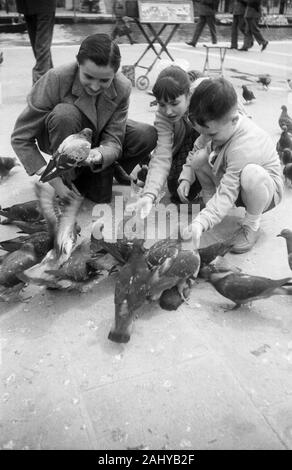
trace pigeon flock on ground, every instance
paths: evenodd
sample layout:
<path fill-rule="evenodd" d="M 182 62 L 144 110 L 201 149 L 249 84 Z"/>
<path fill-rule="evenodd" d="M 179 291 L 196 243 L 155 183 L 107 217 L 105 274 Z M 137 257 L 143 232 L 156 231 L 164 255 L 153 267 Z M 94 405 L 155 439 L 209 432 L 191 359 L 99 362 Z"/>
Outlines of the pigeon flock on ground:
<path fill-rule="evenodd" d="M 86 292 L 109 275 L 115 276 L 114 302 L 115 308 L 114 322 L 108 336 L 111 341 L 125 343 L 130 340 L 132 326 L 138 309 L 149 302 L 157 302 L 164 310 L 176 310 L 183 302 L 187 302 L 191 290 L 199 279 L 209 282 L 221 295 L 235 304 L 234 309 L 253 301 L 275 295 L 292 295 L 292 277 L 277 279 L 246 274 L 236 267 L 217 263 L 233 246 L 237 231 L 228 238 L 197 250 L 176 236 L 157 241 L 149 248 L 145 248 L 145 239 L 128 239 L 121 228 L 123 236 L 114 241 L 104 239 L 103 224 L 99 219 L 93 224 L 91 235 L 88 239 L 82 237 L 81 229 L 77 222 L 83 198 L 73 191 L 67 198 L 61 200 L 47 182 L 57 176 L 67 177 L 79 165 L 92 165 L 90 154 L 92 132 L 89 128 L 66 138 L 52 157 L 35 188 L 36 199 L 0 209 L 1 224 L 14 224 L 18 229 L 19 235 L 14 238 L 0 241 L 0 249 L 7 253 L 0 257 L 0 301 L 23 301 L 22 294 L 29 283 L 52 289 Z M 292 121 L 286 106 L 282 105 L 278 123 L 282 133 L 276 147 L 283 166 L 283 176 L 288 185 L 292 185 Z M 0 157 L 0 175 L 2 179 L 9 178 L 10 171 L 19 164 L 16 159 Z M 292 230 L 284 228 L 278 236 L 285 239 L 289 266 L 292 271 Z M 129 184 L 143 187 L 147 175 L 148 165 L 142 165 L 136 177 L 128 176 Z M 242 96 L 247 104 L 256 99 L 252 91 L 242 85 Z M 261 76 L 258 81 L 266 90 L 271 82 L 271 76 Z M 116 162 L 115 171 L 116 178 L 126 178 L 123 169 Z"/>

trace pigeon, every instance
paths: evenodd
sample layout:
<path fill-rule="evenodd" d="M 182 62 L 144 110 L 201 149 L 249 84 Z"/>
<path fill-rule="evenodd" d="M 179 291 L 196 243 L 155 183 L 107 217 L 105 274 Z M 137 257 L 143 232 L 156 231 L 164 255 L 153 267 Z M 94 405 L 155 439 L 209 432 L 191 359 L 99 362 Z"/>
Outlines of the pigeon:
<path fill-rule="evenodd" d="M 283 173 L 285 180 L 286 183 L 291 186 L 292 184 L 292 163 L 288 163 L 288 164 L 284 166 Z"/>
<path fill-rule="evenodd" d="M 79 210 L 83 200 L 83 197 L 73 192 L 65 199 L 62 200 L 63 205 L 61 210 L 57 200 L 55 190 L 49 185 L 40 183 L 36 183 L 35 187 L 35 191 L 39 201 L 40 207 L 47 223 L 48 233 L 53 247 L 42 260 L 39 264 L 23 272 L 22 278 L 27 282 L 29 281 L 37 283 L 39 279 L 46 278 L 45 270 L 52 269 L 59 269 L 69 258 L 76 244 L 77 239 L 76 220 Z"/>
<path fill-rule="evenodd" d="M 102 250 L 107 253 L 111 254 L 120 264 L 124 265 L 128 260 L 133 250 L 133 241 L 129 240 L 125 237 L 121 238 L 118 238 L 114 241 L 106 241 L 103 234 L 104 226 L 103 222 L 97 220 L 92 227 L 91 240 L 95 247 L 95 251 L 99 251 Z M 142 249 L 142 245 L 140 248 Z"/>
<path fill-rule="evenodd" d="M 276 236 L 285 238 L 287 247 L 288 257 L 288 263 L 291 270 L 292 270 L 292 230 L 286 229 L 284 229 Z"/>
<path fill-rule="evenodd" d="M 182 297 L 179 292 L 177 286 L 173 286 L 173 287 L 162 292 L 162 293 L 159 299 L 159 304 L 161 308 L 167 310 L 171 311 L 175 310 L 184 302 Z M 186 286 L 183 291 L 183 295 L 184 299 L 189 297 L 191 285 L 190 280 L 188 280 Z"/>
<path fill-rule="evenodd" d="M 282 104 L 281 109 L 282 110 L 278 120 L 279 125 L 282 130 L 286 130 L 291 133 L 292 133 L 292 120 L 288 113 L 287 106 Z"/>
<path fill-rule="evenodd" d="M 4 240 L 0 242 L 0 248 L 5 251 L 12 252 L 22 248 L 26 243 L 30 242 L 37 249 L 38 246 L 42 246 L 43 244 L 48 246 L 46 252 L 53 247 L 51 245 L 51 238 L 47 231 L 39 232 L 29 235 L 24 235 L 16 237 L 12 239 Z"/>
<path fill-rule="evenodd" d="M 43 216 L 41 211 L 39 207 L 39 204 L 37 200 L 33 200 L 23 203 L 15 204 L 9 207 L 3 208 L 2 209 L 0 205 L 0 216 L 3 216 L 7 219 L 0 222 L 3 224 L 12 224 L 16 221 L 24 221 L 28 223 L 35 223 L 43 220 Z"/>
<path fill-rule="evenodd" d="M 256 98 L 251 90 L 250 91 L 246 85 L 242 85 L 242 89 L 243 89 L 242 95 L 246 103 L 251 103 L 253 99 L 257 99 Z"/>
<path fill-rule="evenodd" d="M 38 222 L 31 222 L 31 223 L 23 221 L 14 220 L 13 223 L 16 227 L 20 229 L 17 233 L 21 233 L 30 234 L 36 233 L 44 231 L 47 231 L 47 224 L 45 220 L 42 220 Z"/>
<path fill-rule="evenodd" d="M 130 331 L 134 316 L 135 311 L 144 304 L 147 300 L 149 281 L 152 274 L 145 259 L 144 254 L 143 241 L 137 239 L 133 241 L 133 249 L 129 259 L 119 272 L 115 287 L 115 294 L 114 298 L 115 304 L 115 323 L 108 336 L 109 340 L 120 343 L 125 343 L 129 341 L 131 332 Z"/>
<path fill-rule="evenodd" d="M 189 280 L 197 277 L 200 267 L 200 258 L 199 253 L 191 249 L 185 249 L 179 240 L 177 240 L 175 245 L 169 246 L 168 251 L 164 250 L 161 250 L 162 254 L 159 260 L 157 258 L 157 265 L 152 271 L 152 275 L 149 284 L 148 300 L 158 300 L 163 292 L 167 289 L 177 286 L 179 294 L 184 301 L 188 300 L 184 296 L 184 290 L 187 285 Z M 150 255 L 150 259 L 153 261 L 154 257 Z"/>
<path fill-rule="evenodd" d="M 208 280 L 219 293 L 236 304 L 235 308 L 259 299 L 267 298 L 273 295 L 292 295 L 292 290 L 291 277 L 275 280 L 265 277 L 255 276 L 244 273 L 236 273 L 227 269 L 219 269 L 215 267 L 209 266 L 209 273 Z"/>
<path fill-rule="evenodd" d="M 201 269 L 215 260 L 218 256 L 222 257 L 231 250 L 236 240 L 237 235 L 241 231 L 241 227 L 240 229 L 236 230 L 231 237 L 224 241 L 220 241 L 199 249 L 198 250 L 200 256 L 201 264 L 200 270 Z"/>
<path fill-rule="evenodd" d="M 7 157 L 0 157 L 0 179 L 5 177 L 8 176 L 12 168 L 13 168 L 16 166 L 20 166 L 20 164 L 15 158 Z"/>
<path fill-rule="evenodd" d="M 86 128 L 75 134 L 70 135 L 63 140 L 49 162 L 40 179 L 41 182 L 47 182 L 59 176 L 63 176 L 71 170 L 79 166 L 84 165 L 85 160 L 88 158 L 91 147 L 92 137 L 92 129 Z"/>
<path fill-rule="evenodd" d="M 34 243 L 30 241 L 23 244 L 23 246 L 17 250 L 6 254 L 2 260 L 0 267 L 0 286 L 11 287 L 18 284 L 22 281 L 21 276 L 22 272 L 33 266 L 41 261 L 47 253 L 51 246 L 47 238 Z"/>
<path fill-rule="evenodd" d="M 265 74 L 263 75 L 259 75 L 259 77 L 257 81 L 257 83 L 261 83 L 263 85 L 263 89 L 268 90 L 268 86 L 270 85 L 271 81 L 271 76 L 269 74 Z"/>
<path fill-rule="evenodd" d="M 105 272 L 106 270 L 103 265 L 99 263 L 99 259 L 91 250 L 91 244 L 90 240 L 85 239 L 73 250 L 68 260 L 56 269 L 52 268 L 52 270 L 48 264 L 49 269 L 45 269 L 39 276 L 35 275 L 32 279 L 33 283 L 55 289 L 70 290 L 77 290 L 80 292 L 88 291 L 94 284 L 96 279 L 100 280 L 105 277 Z M 30 280 L 27 272 L 21 277 L 25 280 Z"/>
<path fill-rule="evenodd" d="M 291 149 L 292 151 L 292 139 L 290 134 L 288 133 L 287 126 L 283 126 L 283 130 L 279 139 L 276 146 L 276 149 L 280 158 L 281 161 L 283 157 L 283 153 L 284 149 Z"/>
<path fill-rule="evenodd" d="M 290 163 L 292 163 L 292 149 L 288 148 L 284 148 L 282 152 L 282 162 L 284 166 L 285 166 Z"/>

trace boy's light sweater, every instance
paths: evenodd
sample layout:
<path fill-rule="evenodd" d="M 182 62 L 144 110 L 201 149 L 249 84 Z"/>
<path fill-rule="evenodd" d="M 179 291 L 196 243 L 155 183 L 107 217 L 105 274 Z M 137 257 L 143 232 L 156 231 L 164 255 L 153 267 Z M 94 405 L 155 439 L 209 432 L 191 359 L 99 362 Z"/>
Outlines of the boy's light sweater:
<path fill-rule="evenodd" d="M 217 189 L 214 195 L 209 201 L 206 206 L 195 219 L 201 223 L 205 231 L 211 228 L 222 220 L 233 206 L 240 192 L 240 180 L 241 172 L 247 164 L 257 164 L 265 168 L 274 181 L 275 187 L 275 194 L 274 199 L 276 205 L 281 201 L 284 187 L 280 162 L 275 146 L 267 132 L 260 128 L 251 120 L 245 116 L 241 116 L 235 131 L 231 138 L 219 149 L 218 156 L 212 169 L 213 179 Z M 187 180 L 191 185 L 195 179 L 195 172 L 193 166 L 200 147 L 199 141 L 200 136 L 195 143 L 193 151 L 189 153 L 185 164 L 178 181 Z M 210 154 L 210 144 L 206 148 Z"/>

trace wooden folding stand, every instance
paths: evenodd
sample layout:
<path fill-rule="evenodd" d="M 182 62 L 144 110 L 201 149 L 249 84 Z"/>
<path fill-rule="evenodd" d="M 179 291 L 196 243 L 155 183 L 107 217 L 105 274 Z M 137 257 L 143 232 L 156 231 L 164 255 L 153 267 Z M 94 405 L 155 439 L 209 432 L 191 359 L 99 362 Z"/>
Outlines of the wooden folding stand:
<path fill-rule="evenodd" d="M 224 66 L 224 62 L 227 50 L 230 47 L 225 45 L 217 43 L 218 44 L 203 44 L 203 45 L 206 49 L 206 54 L 205 61 L 203 69 L 203 73 L 211 74 L 213 73 L 217 73 L 223 76 Z M 214 50 L 215 51 L 219 51 L 219 56 L 216 58 L 219 59 L 219 64 L 217 60 L 217 67 L 211 67 L 210 64 L 210 59 L 209 52 Z"/>

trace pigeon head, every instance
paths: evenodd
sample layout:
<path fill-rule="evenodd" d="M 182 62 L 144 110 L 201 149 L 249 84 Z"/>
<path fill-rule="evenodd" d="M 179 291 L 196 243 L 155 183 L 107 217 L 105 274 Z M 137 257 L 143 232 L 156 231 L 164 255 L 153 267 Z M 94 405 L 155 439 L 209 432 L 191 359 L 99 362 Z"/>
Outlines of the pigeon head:
<path fill-rule="evenodd" d="M 282 105 L 281 107 L 282 111 L 287 112 L 287 106 L 286 105 Z"/>
<path fill-rule="evenodd" d="M 92 137 L 93 131 L 89 128 L 85 128 L 78 134 L 83 137 L 91 143 L 92 139 Z"/>
<path fill-rule="evenodd" d="M 290 239 L 288 238 L 292 237 L 292 230 L 287 229 L 283 229 L 277 236 L 278 237 L 282 237 L 286 239 Z"/>

